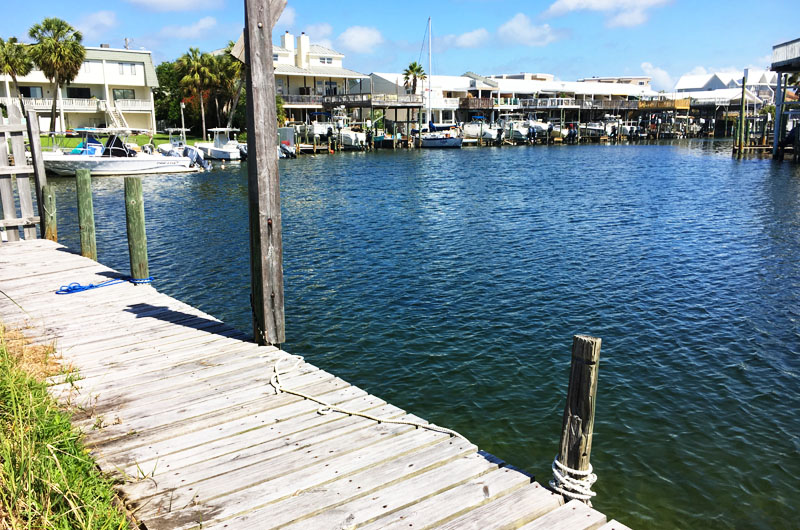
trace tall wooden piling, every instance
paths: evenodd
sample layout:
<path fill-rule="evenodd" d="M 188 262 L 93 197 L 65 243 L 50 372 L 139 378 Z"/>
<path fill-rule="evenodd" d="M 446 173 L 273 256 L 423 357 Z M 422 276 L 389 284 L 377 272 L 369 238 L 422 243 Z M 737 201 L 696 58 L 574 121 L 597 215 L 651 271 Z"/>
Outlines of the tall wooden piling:
<path fill-rule="evenodd" d="M 39 215 L 42 223 L 41 230 L 42 237 L 57 242 L 56 209 L 54 190 L 51 186 L 49 190 L 49 197 L 44 193 L 47 186 L 46 173 L 43 162 L 38 117 L 35 111 L 31 110 L 26 113 L 26 120 L 32 164 L 34 168 L 35 184 L 35 190 Z"/>
<path fill-rule="evenodd" d="M 580 478 L 581 473 L 590 471 L 590 459 L 593 431 L 601 339 L 583 335 L 575 335 L 573 339 L 570 376 L 566 403 L 563 416 L 561 440 L 557 461 L 565 468 L 579 473 L 564 472 L 573 478 Z"/>
<path fill-rule="evenodd" d="M 141 280 L 149 278 L 149 268 L 148 263 L 142 183 L 141 177 L 124 177 L 124 189 L 126 213 L 126 220 L 131 272 L 131 277 L 135 280 Z"/>
<path fill-rule="evenodd" d="M 91 183 L 91 175 L 89 169 L 79 169 L 76 173 L 76 189 L 81 251 L 81 255 L 97 261 L 97 257 L 94 216 Z"/>
<path fill-rule="evenodd" d="M 282 231 L 278 164 L 274 151 L 277 140 L 277 129 L 271 35 L 272 30 L 286 4 L 286 0 L 245 0 L 245 67 L 247 72 L 248 144 L 248 194 L 250 238 L 253 324 L 255 340 L 260 344 L 277 344 L 285 342 L 284 303 L 282 257 Z"/>
<path fill-rule="evenodd" d="M 746 140 L 745 129 L 746 119 L 745 121 L 746 105 L 746 76 L 744 76 L 742 80 L 742 90 L 740 110 L 740 114 L 738 122 L 737 137 L 738 148 L 737 157 L 741 158 L 743 153 L 744 145 Z"/>

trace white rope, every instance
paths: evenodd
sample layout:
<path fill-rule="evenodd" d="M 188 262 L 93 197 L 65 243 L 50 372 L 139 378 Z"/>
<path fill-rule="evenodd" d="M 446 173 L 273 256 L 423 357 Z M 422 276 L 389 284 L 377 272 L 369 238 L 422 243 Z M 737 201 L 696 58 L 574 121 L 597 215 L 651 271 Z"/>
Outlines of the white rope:
<path fill-rule="evenodd" d="M 597 478 L 590 463 L 587 470 L 583 471 L 572 469 L 561 463 L 557 454 L 553 461 L 552 468 L 554 478 L 549 483 L 552 489 L 572 499 L 576 499 L 584 501 L 588 501 L 597 494 L 591 490 L 592 485 L 596 482 Z"/>
<path fill-rule="evenodd" d="M 380 423 L 403 425 L 407 425 L 442 433 L 457 437 L 467 441 L 465 437 L 453 430 L 442 427 L 429 423 L 423 423 L 404 420 L 396 420 L 378 417 L 364 413 L 350 410 L 328 403 L 323 400 L 301 392 L 284 387 L 280 380 L 280 376 L 298 368 L 304 361 L 304 357 L 297 355 L 292 355 L 296 360 L 295 364 L 287 370 L 282 372 L 279 369 L 280 363 L 289 357 L 280 358 L 274 365 L 274 373 L 270 380 L 270 384 L 275 388 L 277 395 L 282 392 L 300 397 L 321 404 L 317 411 L 321 415 L 329 414 L 332 412 L 337 412 L 348 415 L 362 417 Z"/>

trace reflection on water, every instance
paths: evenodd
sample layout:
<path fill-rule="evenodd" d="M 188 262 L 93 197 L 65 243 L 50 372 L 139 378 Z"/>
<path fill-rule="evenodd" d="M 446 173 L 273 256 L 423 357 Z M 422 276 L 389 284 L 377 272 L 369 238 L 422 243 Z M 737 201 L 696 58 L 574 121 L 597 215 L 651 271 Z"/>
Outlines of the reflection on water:
<path fill-rule="evenodd" d="M 795 166 L 758 159 L 736 160 L 730 156 L 730 143 L 691 141 L 656 145 L 504 148 L 340 154 L 281 161 L 288 350 L 408 410 L 458 430 L 485 449 L 546 479 L 558 442 L 572 333 L 590 333 L 604 338 L 592 461 L 599 475 L 597 508 L 636 528 L 774 528 L 793 520 L 800 463 L 798 324 L 800 289 L 800 176 Z M 152 177 L 144 185 L 151 270 L 162 290 L 248 331 L 250 327 L 246 170 L 233 166 L 205 174 Z M 100 261 L 127 272 L 122 178 L 97 178 L 94 183 Z M 68 245 L 78 248 L 73 180 L 58 178 L 59 233 Z"/>

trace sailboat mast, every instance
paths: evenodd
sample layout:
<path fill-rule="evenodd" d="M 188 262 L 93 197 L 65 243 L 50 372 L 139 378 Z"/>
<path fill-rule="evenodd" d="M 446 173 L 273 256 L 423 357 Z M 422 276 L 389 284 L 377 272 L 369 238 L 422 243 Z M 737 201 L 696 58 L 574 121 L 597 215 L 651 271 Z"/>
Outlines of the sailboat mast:
<path fill-rule="evenodd" d="M 429 84 L 428 93 L 428 119 L 429 123 L 433 123 L 432 110 L 431 106 L 432 88 L 432 45 L 431 22 L 431 18 L 430 16 L 428 21 L 429 51 L 429 65 L 428 80 Z"/>

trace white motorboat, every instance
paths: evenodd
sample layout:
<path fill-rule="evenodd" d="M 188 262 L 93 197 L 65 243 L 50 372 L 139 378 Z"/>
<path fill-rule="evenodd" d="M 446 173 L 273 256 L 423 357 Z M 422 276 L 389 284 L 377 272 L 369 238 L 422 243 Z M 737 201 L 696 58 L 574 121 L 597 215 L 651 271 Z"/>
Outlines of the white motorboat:
<path fill-rule="evenodd" d="M 423 134 L 421 138 L 421 147 L 426 148 L 461 148 L 463 141 L 462 137 L 455 136 L 447 132 L 434 132 Z"/>
<path fill-rule="evenodd" d="M 225 128 L 214 128 L 207 130 L 213 134 L 213 142 L 196 142 L 194 146 L 201 151 L 206 159 L 214 159 L 231 161 L 232 160 L 240 160 L 239 142 L 236 140 L 235 133 L 239 132 L 240 129 L 223 127 Z M 233 137 L 230 136 L 233 132 Z"/>
<path fill-rule="evenodd" d="M 466 139 L 482 139 L 486 141 L 494 141 L 497 139 L 498 131 L 497 127 L 485 122 L 484 118 L 476 118 L 472 121 L 467 123 L 462 126 L 462 137 Z"/>
<path fill-rule="evenodd" d="M 169 135 L 169 142 L 157 145 L 157 150 L 163 154 L 167 154 L 171 151 L 175 150 L 181 152 L 186 145 L 187 147 L 186 134 L 189 130 L 188 128 L 169 128 L 165 130 Z"/>
<path fill-rule="evenodd" d="M 528 121 L 523 119 L 521 115 L 515 114 L 504 114 L 500 116 L 500 122 L 504 131 L 504 137 L 514 142 L 523 141 L 528 139 L 529 129 Z"/>
<path fill-rule="evenodd" d="M 137 152 L 129 148 L 124 141 L 124 135 L 130 134 L 130 130 L 98 129 L 75 129 L 83 136 L 83 141 L 74 149 L 64 149 L 54 146 L 53 150 L 43 151 L 42 156 L 46 170 L 62 176 L 74 175 L 78 169 L 88 169 L 94 176 L 184 173 L 201 171 L 204 167 L 196 160 L 177 152 L 170 157 L 159 153 Z M 108 135 L 105 145 L 96 137 Z"/>

